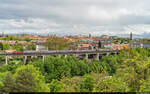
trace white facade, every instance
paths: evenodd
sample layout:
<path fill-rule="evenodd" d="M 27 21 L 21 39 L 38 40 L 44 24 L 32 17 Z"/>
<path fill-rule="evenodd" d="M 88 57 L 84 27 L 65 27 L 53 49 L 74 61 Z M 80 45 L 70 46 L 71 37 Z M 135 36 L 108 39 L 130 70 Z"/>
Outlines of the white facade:
<path fill-rule="evenodd" d="M 36 51 L 47 50 L 49 49 L 43 45 L 36 45 Z"/>

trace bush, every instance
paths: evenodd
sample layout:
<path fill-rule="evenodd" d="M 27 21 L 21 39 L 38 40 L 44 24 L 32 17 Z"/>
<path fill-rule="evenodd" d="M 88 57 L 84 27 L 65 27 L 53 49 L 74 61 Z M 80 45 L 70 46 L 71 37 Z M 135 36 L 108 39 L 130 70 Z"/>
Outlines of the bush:
<path fill-rule="evenodd" d="M 85 76 L 80 84 L 80 88 L 81 92 L 91 92 L 93 90 L 95 82 L 93 78 L 90 76 Z"/>

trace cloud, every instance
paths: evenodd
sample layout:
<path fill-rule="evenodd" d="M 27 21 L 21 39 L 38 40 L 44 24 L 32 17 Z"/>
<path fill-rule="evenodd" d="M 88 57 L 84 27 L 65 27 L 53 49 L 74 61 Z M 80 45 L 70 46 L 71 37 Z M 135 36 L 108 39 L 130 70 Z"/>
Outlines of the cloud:
<path fill-rule="evenodd" d="M 66 34 L 70 35 L 71 34 L 87 34 L 91 33 L 93 35 L 109 34 L 113 35 L 127 33 L 133 31 L 132 29 L 127 27 L 137 28 L 135 29 L 137 30 L 133 33 L 142 34 L 138 32 L 140 31 L 145 32 L 149 32 L 149 28 L 148 28 L 144 26 L 149 26 L 150 22 L 150 11 L 149 0 L 10 0 L 0 0 L 0 32 L 5 32 L 10 33 L 15 32 L 37 32 L 40 34 L 44 33 L 53 34 L 65 35 Z"/>

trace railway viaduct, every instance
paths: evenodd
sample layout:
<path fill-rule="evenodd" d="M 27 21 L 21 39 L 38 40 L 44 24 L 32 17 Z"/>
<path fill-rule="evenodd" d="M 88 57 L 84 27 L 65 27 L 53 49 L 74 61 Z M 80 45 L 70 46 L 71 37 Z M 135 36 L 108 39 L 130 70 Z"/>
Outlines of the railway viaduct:
<path fill-rule="evenodd" d="M 118 50 L 102 49 L 98 49 L 100 50 L 71 50 L 73 51 L 68 50 L 64 50 L 48 51 L 25 51 L 21 53 L 7 53 L 3 52 L 5 53 L 0 53 L 0 56 L 5 56 L 5 63 L 8 64 L 8 57 L 15 56 L 23 56 L 24 58 L 24 64 L 26 64 L 27 56 L 42 56 L 43 62 L 46 56 L 59 55 L 59 56 L 64 55 L 66 57 L 68 55 L 73 55 L 77 57 L 80 55 L 84 56 L 85 59 L 88 59 L 89 57 L 89 55 L 93 55 L 94 57 L 94 59 L 99 60 L 99 57 L 102 56 L 112 54 L 117 54 L 118 52 Z"/>

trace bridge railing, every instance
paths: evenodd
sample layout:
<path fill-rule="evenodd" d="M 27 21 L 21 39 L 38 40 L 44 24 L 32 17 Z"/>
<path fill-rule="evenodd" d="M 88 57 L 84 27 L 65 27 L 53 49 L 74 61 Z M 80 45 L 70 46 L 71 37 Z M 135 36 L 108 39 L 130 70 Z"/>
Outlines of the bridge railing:
<path fill-rule="evenodd" d="M 31 55 L 40 54 L 38 55 L 42 54 L 40 55 L 45 54 L 76 54 L 89 53 L 101 53 L 114 52 L 119 52 L 116 50 L 102 49 L 98 49 L 100 50 L 60 50 L 46 51 L 26 51 L 19 53 L 11 53 L 1 52 L 0 55 Z"/>

